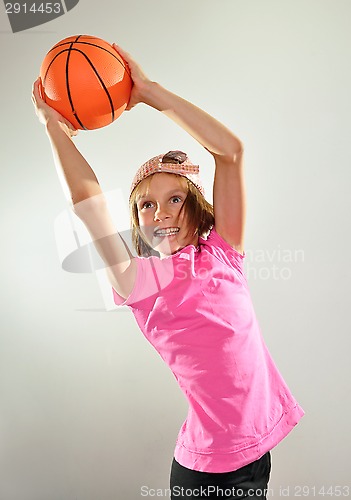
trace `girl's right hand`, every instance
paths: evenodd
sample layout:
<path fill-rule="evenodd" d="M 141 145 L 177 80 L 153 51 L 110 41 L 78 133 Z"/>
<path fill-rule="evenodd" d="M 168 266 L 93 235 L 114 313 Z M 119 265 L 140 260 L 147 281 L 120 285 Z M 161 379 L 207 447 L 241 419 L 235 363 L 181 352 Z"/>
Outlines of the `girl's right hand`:
<path fill-rule="evenodd" d="M 43 123 L 46 127 L 50 123 L 58 123 L 62 129 L 67 135 L 71 137 L 77 135 L 78 131 L 74 128 L 72 124 L 67 120 L 59 113 L 47 104 L 45 102 L 43 98 L 43 89 L 41 79 L 39 76 L 38 79 L 34 82 L 32 92 L 32 101 L 35 108 L 36 113 L 41 123 Z"/>
<path fill-rule="evenodd" d="M 130 110 L 137 104 L 141 102 L 148 104 L 148 98 L 149 88 L 152 83 L 146 75 L 141 67 L 132 57 L 129 53 L 125 51 L 119 46 L 114 43 L 112 45 L 116 51 L 124 60 L 127 63 L 133 83 L 130 99 L 126 108 L 126 112 Z"/>

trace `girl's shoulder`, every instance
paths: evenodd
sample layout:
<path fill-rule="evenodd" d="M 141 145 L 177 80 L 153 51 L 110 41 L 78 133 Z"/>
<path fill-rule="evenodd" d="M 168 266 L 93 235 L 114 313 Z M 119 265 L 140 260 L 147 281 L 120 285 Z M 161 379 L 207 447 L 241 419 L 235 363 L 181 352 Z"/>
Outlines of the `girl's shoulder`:
<path fill-rule="evenodd" d="M 235 256 L 240 260 L 244 260 L 246 256 L 246 252 L 241 253 L 235 248 L 228 243 L 216 230 L 214 225 L 206 236 L 200 237 L 199 241 L 200 245 L 203 245 L 211 247 L 216 247 L 222 250 L 226 255 L 231 256 Z"/>

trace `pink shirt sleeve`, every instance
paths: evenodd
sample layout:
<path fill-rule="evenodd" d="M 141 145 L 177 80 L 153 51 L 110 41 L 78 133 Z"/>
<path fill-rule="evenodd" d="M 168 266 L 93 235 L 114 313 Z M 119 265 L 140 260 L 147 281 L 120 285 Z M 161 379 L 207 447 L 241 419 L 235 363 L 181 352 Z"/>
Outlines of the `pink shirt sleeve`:
<path fill-rule="evenodd" d="M 212 252 L 214 256 L 220 260 L 236 270 L 246 279 L 244 265 L 246 253 L 242 254 L 235 249 L 228 243 L 219 235 L 214 227 L 213 227 L 208 237 L 207 242 L 212 248 Z"/>
<path fill-rule="evenodd" d="M 133 289 L 130 294 L 127 298 L 122 297 L 118 294 L 114 288 L 112 288 L 113 294 L 114 303 L 120 306 L 129 305 L 134 302 L 138 301 L 138 292 L 144 288 L 142 283 L 144 274 L 140 272 L 140 267 L 141 265 L 139 257 L 135 257 L 137 265 L 137 269 L 136 278 Z"/>
<path fill-rule="evenodd" d="M 151 297 L 158 293 L 169 285 L 172 281 L 174 277 L 174 268 L 172 259 L 161 260 L 155 257 L 150 257 L 146 258 L 142 257 L 135 257 L 137 266 L 136 280 L 132 291 L 129 296 L 125 299 L 122 297 L 113 289 L 113 297 L 116 305 L 124 305 L 131 306 L 143 300 Z"/>

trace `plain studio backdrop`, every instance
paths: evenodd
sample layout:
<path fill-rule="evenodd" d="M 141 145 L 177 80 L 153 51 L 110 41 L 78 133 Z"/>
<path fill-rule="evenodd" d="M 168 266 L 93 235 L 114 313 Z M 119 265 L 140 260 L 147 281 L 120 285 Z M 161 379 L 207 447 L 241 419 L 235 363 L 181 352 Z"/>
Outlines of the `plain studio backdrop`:
<path fill-rule="evenodd" d="M 1 238 L 0 437 L 0 500 L 106 500 L 142 498 L 142 493 L 166 490 L 176 437 L 187 412 L 187 403 L 170 371 L 139 331 L 129 309 L 108 310 L 96 274 L 64 272 L 59 258 L 56 220 L 68 208 L 56 174 L 47 137 L 36 116 L 29 96 L 44 55 L 57 41 L 74 34 L 91 34 L 121 45 L 136 58 L 150 78 L 200 106 L 228 125 L 244 141 L 247 191 L 246 268 L 253 301 L 264 338 L 282 374 L 307 415 L 272 454 L 271 498 L 303 496 L 321 498 L 329 490 L 329 497 L 346 496 L 349 483 L 350 413 L 350 171 L 351 5 L 349 0 L 198 0 L 100 1 L 82 0 L 70 12 L 46 24 L 13 35 L 3 6 L 1 10 Z M 191 159 L 200 163 L 209 201 L 214 167 L 211 156 L 165 116 L 141 104 L 104 129 L 79 133 L 76 143 L 96 171 L 104 190 L 120 193 L 121 218 L 125 217 L 128 189 L 136 168 L 149 157 L 175 148 L 187 151 Z"/>

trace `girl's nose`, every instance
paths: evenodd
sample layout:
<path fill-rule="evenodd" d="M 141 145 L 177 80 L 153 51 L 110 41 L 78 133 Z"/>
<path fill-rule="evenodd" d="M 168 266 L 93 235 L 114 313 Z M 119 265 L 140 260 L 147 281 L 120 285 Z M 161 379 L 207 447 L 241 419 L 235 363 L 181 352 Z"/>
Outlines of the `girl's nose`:
<path fill-rule="evenodd" d="M 162 206 L 158 204 L 154 215 L 154 219 L 155 221 L 160 220 L 158 221 L 164 220 L 170 217 L 170 215 L 168 211 Z"/>

